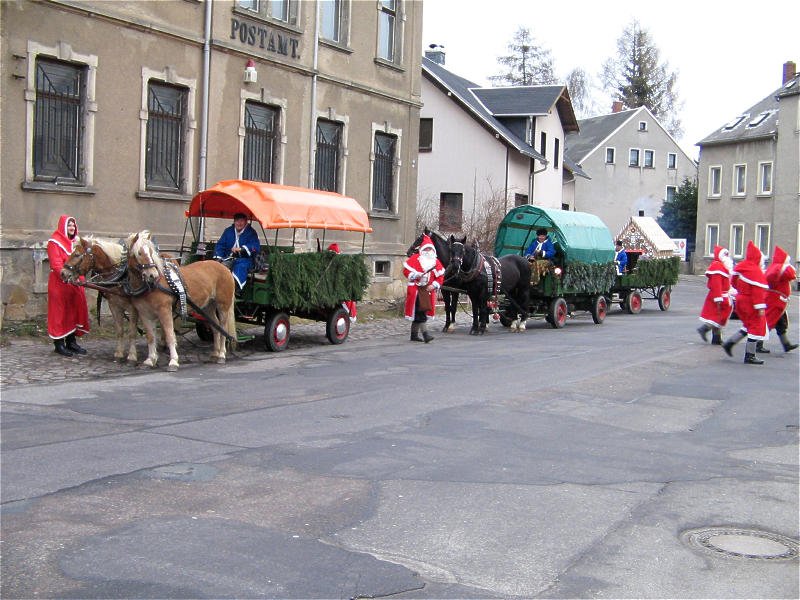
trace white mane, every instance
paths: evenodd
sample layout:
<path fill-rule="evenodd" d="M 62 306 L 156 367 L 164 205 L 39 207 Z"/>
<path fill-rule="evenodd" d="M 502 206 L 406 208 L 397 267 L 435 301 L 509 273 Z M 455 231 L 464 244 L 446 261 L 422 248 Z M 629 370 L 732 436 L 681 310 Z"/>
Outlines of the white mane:
<path fill-rule="evenodd" d="M 100 248 L 113 263 L 120 263 L 123 259 L 123 245 L 117 241 L 112 240 L 108 238 L 102 238 L 94 236 L 86 236 L 82 239 L 90 245 L 95 244 L 99 246 Z"/>
<path fill-rule="evenodd" d="M 131 247 L 130 252 L 137 260 L 143 255 L 149 257 L 149 261 L 153 262 L 160 273 L 164 274 L 164 262 L 155 244 L 151 238 L 151 232 L 148 230 L 144 230 L 130 237 L 136 237 L 136 240 Z"/>

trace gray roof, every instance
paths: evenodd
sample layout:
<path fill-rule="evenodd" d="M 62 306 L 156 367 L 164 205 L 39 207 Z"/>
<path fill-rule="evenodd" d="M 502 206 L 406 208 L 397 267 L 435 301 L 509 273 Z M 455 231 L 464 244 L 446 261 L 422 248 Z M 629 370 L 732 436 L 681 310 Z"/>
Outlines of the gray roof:
<path fill-rule="evenodd" d="M 733 115 L 732 119 L 695 144 L 699 146 L 739 142 L 766 138 L 775 135 L 777 128 L 779 109 L 779 98 L 790 95 L 800 93 L 800 76 L 796 76 L 785 84 L 757 103 L 737 115 Z"/>
<path fill-rule="evenodd" d="M 544 164 L 549 163 L 537 150 L 505 125 L 501 118 L 513 116 L 534 116 L 546 114 L 566 92 L 565 86 L 529 86 L 518 88 L 483 88 L 475 83 L 454 74 L 427 57 L 422 57 L 422 74 L 445 91 L 450 93 L 461 105 L 486 127 L 498 134 L 507 143 L 523 154 L 539 161 Z M 564 164 L 578 175 L 589 177 L 576 165 L 564 153 Z M 541 111 L 546 104 L 547 108 Z"/>
<path fill-rule="evenodd" d="M 642 108 L 636 108 L 600 116 L 579 120 L 580 133 L 571 133 L 566 137 L 565 144 L 571 156 L 575 157 L 579 162 L 585 160 L 586 156 L 596 148 L 629 119 Z"/>
<path fill-rule="evenodd" d="M 564 86 L 558 85 L 550 86 L 530 86 L 472 89 L 473 94 L 491 111 L 494 116 L 538 116 L 548 114 L 562 94 Z"/>

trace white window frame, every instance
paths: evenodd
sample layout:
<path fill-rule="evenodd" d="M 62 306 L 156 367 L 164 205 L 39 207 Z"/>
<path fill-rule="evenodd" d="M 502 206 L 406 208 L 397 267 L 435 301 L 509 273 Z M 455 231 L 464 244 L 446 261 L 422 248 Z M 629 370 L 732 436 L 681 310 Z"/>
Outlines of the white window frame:
<path fill-rule="evenodd" d="M 717 198 L 721 197 L 722 191 L 722 165 L 713 165 L 709 167 L 708 190 L 708 198 Z M 718 189 L 714 189 L 715 180 Z M 715 178 L 715 173 L 717 174 Z"/>
<path fill-rule="evenodd" d="M 746 196 L 747 178 L 747 164 L 733 164 L 732 191 L 732 196 L 737 197 L 742 197 Z M 740 190 L 738 186 L 739 180 L 738 176 L 741 171 L 742 175 L 741 180 L 742 186 Z"/>
<path fill-rule="evenodd" d="M 667 154 L 667 168 L 670 169 L 676 169 L 677 167 L 677 154 L 671 152 Z"/>
<path fill-rule="evenodd" d="M 399 128 L 393 128 L 389 122 L 379 123 L 373 122 L 371 126 L 369 162 L 369 205 L 370 215 L 379 216 L 395 216 L 399 214 L 401 197 L 399 192 L 400 184 L 400 170 L 402 166 L 402 140 L 403 130 Z M 393 188 L 392 192 L 393 196 L 393 210 L 388 213 L 382 210 L 378 212 L 373 212 L 374 200 L 372 195 L 373 188 L 375 153 L 374 149 L 375 137 L 376 132 L 384 133 L 396 137 L 396 149 L 393 167 Z"/>
<path fill-rule="evenodd" d="M 719 223 L 707 223 L 705 229 L 705 257 L 713 257 L 714 247 L 719 244 Z M 716 230 L 716 238 L 713 243 L 710 242 L 710 238 L 709 234 L 712 228 Z"/>
<path fill-rule="evenodd" d="M 616 156 L 615 147 L 606 147 L 605 150 L 606 151 L 605 158 L 605 164 L 615 164 L 615 160 Z M 611 159 L 609 162 L 609 151 L 611 155 Z"/>
<path fill-rule="evenodd" d="M 651 169 L 655 168 L 655 151 L 651 149 L 645 149 L 643 152 L 643 162 L 642 164 L 643 168 Z M 648 165 L 648 154 L 650 158 Z"/>
<path fill-rule="evenodd" d="M 141 75 L 140 137 L 139 189 L 137 195 L 141 197 L 169 197 L 177 194 L 192 195 L 194 190 L 195 182 L 194 169 L 195 165 L 194 140 L 197 124 L 195 112 L 197 79 L 178 76 L 173 68 L 167 67 L 162 70 L 154 70 L 142 66 Z M 177 192 L 159 192 L 147 189 L 146 180 L 146 155 L 147 127 L 149 115 L 148 103 L 149 80 L 157 80 L 169 84 L 187 88 L 186 119 L 186 128 L 183 152 L 185 173 L 184 172 L 183 188 Z"/>
<path fill-rule="evenodd" d="M 238 173 L 241 178 L 244 165 L 244 146 L 246 133 L 245 118 L 247 101 L 253 101 L 268 105 L 279 109 L 279 142 L 276 149 L 277 156 L 274 156 L 275 181 L 282 185 L 284 181 L 284 159 L 287 146 L 286 125 L 286 113 L 288 105 L 288 99 L 269 96 L 262 87 L 261 92 L 251 92 L 244 89 L 240 91 L 240 111 L 238 133 Z"/>
<path fill-rule="evenodd" d="M 320 19 L 322 19 L 323 10 L 323 5 L 330 4 L 334 10 L 338 7 L 338 13 L 334 14 L 337 20 L 336 27 L 338 31 L 338 37 L 328 37 L 323 30 L 323 25 L 321 21 L 320 26 L 320 41 L 340 47 L 345 48 L 349 47 L 350 31 L 350 16 L 351 4 L 350 0 L 320 0 Z"/>
<path fill-rule="evenodd" d="M 404 38 L 404 27 L 406 18 L 403 0 L 394 0 L 395 6 L 393 11 L 387 7 L 384 3 L 392 0 L 377 0 L 376 5 L 377 15 L 375 59 L 379 64 L 389 65 L 395 67 L 399 67 L 403 64 Z M 385 13 L 393 13 L 394 17 L 394 22 L 392 52 L 392 57 L 387 57 L 381 56 L 381 17 Z"/>
<path fill-rule="evenodd" d="M 648 129 L 648 123 L 645 121 L 639 121 L 638 127 L 638 131 L 642 132 L 646 132 Z"/>
<path fill-rule="evenodd" d="M 675 198 L 676 193 L 677 195 L 678 186 L 672 185 L 667 185 L 665 189 L 665 201 L 668 202 Z M 673 190 L 672 198 L 670 198 L 669 190 Z"/>
<path fill-rule="evenodd" d="M 98 55 L 79 53 L 73 50 L 70 44 L 62 41 L 55 46 L 47 46 L 29 40 L 27 44 L 27 67 L 26 86 L 24 94 L 26 119 L 25 158 L 25 181 L 22 188 L 56 188 L 56 184 L 35 180 L 33 156 L 34 152 L 34 121 L 36 97 L 36 63 L 39 56 L 47 57 L 80 64 L 86 66 L 85 97 L 83 119 L 82 161 L 83 177 L 78 185 L 58 186 L 60 191 L 88 191 L 94 184 L 93 174 L 95 135 L 95 119 L 97 111 L 96 92 L 96 80 L 98 61 Z"/>
<path fill-rule="evenodd" d="M 771 196 L 773 193 L 773 179 L 774 169 L 772 161 L 762 161 L 758 163 L 758 196 Z M 769 176 L 767 179 L 764 175 L 767 165 L 769 168 Z"/>
<path fill-rule="evenodd" d="M 642 157 L 641 154 L 641 149 L 637 148 L 629 148 L 629 156 L 628 165 L 631 167 L 640 167 Z M 636 163 L 632 162 L 633 154 L 634 150 L 636 153 Z"/>
<path fill-rule="evenodd" d="M 754 242 L 759 248 L 765 257 L 770 257 L 771 237 L 771 223 L 756 223 L 755 226 Z M 759 243 L 761 235 L 760 234 L 762 230 L 766 230 L 766 241 L 763 246 Z"/>
<path fill-rule="evenodd" d="M 732 223 L 730 227 L 730 235 L 729 250 L 732 257 L 737 258 L 742 258 L 744 255 L 745 244 L 744 243 L 744 224 L 740 223 Z M 739 230 L 738 243 L 738 248 L 737 245 L 737 239 L 735 235 L 735 230 Z"/>

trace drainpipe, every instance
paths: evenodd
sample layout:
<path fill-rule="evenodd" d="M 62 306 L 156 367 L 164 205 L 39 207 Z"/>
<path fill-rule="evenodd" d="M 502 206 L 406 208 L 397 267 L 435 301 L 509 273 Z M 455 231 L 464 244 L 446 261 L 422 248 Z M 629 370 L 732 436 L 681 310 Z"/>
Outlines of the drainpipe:
<path fill-rule="evenodd" d="M 198 167 L 198 191 L 206 190 L 207 182 L 208 131 L 209 109 L 210 65 L 211 39 L 212 10 L 213 0 L 205 0 L 204 32 L 202 86 L 202 100 L 200 124 L 200 151 Z M 199 222 L 198 242 L 202 242 L 205 236 L 204 227 L 204 217 L 201 216 Z"/>
<path fill-rule="evenodd" d="M 308 188 L 314 188 L 314 160 L 315 154 L 314 150 L 316 139 L 316 130 L 315 126 L 316 116 L 316 102 L 318 77 L 317 73 L 318 65 L 318 55 L 320 28 L 320 1 L 316 0 L 314 38 L 312 74 L 311 86 L 310 109 L 310 115 L 309 160 L 310 162 L 309 167 Z"/>
<path fill-rule="evenodd" d="M 504 196 L 504 215 L 508 213 L 508 184 L 509 162 L 509 148 L 507 144 L 506 146 L 505 169 Z"/>
<path fill-rule="evenodd" d="M 534 170 L 530 173 L 529 178 L 529 203 L 533 205 L 534 180 L 535 175 L 544 172 L 547 168 L 547 163 L 545 162 L 540 170 Z M 535 165 L 535 159 L 531 159 Z"/>

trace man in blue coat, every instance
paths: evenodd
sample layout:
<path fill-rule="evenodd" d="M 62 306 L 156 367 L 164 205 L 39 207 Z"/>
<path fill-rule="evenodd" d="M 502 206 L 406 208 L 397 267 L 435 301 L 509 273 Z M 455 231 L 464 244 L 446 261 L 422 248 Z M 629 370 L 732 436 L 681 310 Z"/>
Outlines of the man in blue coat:
<path fill-rule="evenodd" d="M 233 224 L 225 229 L 223 233 L 215 245 L 214 257 L 222 261 L 231 268 L 233 275 L 241 291 L 246 282 L 248 271 L 253 267 L 254 259 L 260 249 L 259 236 L 249 223 L 246 215 L 242 213 L 235 213 Z"/>
<path fill-rule="evenodd" d="M 555 255 L 555 248 L 547 233 L 547 229 L 541 228 L 537 230 L 537 237 L 528 247 L 525 252 L 525 256 L 528 258 L 552 260 Z"/>
<path fill-rule="evenodd" d="M 622 240 L 617 240 L 615 247 L 615 261 L 617 268 L 617 274 L 621 275 L 625 273 L 627 269 L 627 257 Z"/>

